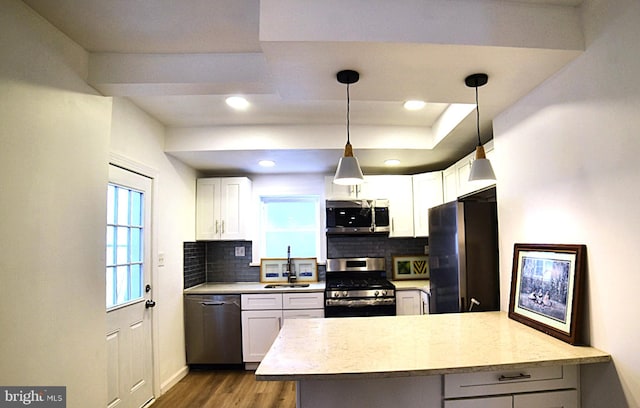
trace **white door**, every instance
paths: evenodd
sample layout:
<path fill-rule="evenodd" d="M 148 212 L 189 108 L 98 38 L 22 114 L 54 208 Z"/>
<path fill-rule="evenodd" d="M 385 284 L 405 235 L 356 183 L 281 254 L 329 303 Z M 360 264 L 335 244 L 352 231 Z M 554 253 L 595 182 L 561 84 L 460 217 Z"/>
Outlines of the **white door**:
<path fill-rule="evenodd" d="M 153 398 L 152 362 L 151 313 L 153 302 L 151 298 L 151 191 L 152 181 L 148 178 L 111 165 L 109 170 L 107 231 L 106 294 L 108 374 L 108 408 L 138 408 L 143 406 Z"/>

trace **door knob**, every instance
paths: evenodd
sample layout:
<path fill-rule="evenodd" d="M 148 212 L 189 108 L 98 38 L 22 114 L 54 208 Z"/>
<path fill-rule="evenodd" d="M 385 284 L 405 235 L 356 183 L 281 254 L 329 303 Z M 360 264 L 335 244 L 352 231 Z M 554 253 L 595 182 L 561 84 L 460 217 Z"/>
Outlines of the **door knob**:
<path fill-rule="evenodd" d="M 155 301 L 151 300 L 146 300 L 145 304 L 145 308 L 151 308 L 155 307 L 156 303 Z"/>

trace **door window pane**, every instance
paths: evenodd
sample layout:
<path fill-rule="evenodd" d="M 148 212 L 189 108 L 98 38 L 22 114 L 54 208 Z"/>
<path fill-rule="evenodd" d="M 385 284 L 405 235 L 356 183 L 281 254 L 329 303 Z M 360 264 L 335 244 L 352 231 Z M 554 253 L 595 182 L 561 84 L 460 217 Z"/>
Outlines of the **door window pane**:
<path fill-rule="evenodd" d="M 107 193 L 108 203 L 107 207 L 106 248 L 106 304 L 108 308 L 117 306 L 143 297 L 144 267 L 143 263 L 144 245 L 143 239 L 144 229 L 143 221 L 144 205 L 144 193 L 128 188 L 114 184 L 109 184 Z"/>

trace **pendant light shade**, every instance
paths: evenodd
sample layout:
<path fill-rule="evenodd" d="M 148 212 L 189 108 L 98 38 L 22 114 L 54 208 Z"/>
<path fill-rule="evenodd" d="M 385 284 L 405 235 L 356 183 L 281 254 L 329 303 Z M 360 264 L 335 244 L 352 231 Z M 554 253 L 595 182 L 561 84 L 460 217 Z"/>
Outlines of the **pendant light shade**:
<path fill-rule="evenodd" d="M 478 143 L 476 150 L 475 159 L 472 164 L 469 179 L 469 181 L 495 181 L 496 177 L 490 162 L 486 157 L 484 148 L 481 144 L 480 135 L 479 112 L 478 93 L 478 87 L 485 85 L 488 81 L 488 75 L 481 73 L 468 76 L 465 80 L 465 84 L 469 87 L 475 88 L 476 106 L 476 119 Z"/>
<path fill-rule="evenodd" d="M 349 131 L 350 119 L 350 106 L 349 85 L 359 81 L 359 76 L 358 72 L 350 70 L 344 70 L 337 73 L 337 81 L 347 85 L 347 142 L 345 146 L 344 155 L 339 161 L 335 176 L 333 182 L 340 185 L 355 185 L 360 184 L 365 180 L 357 159 L 353 154 L 352 146 L 350 142 L 350 135 Z"/>

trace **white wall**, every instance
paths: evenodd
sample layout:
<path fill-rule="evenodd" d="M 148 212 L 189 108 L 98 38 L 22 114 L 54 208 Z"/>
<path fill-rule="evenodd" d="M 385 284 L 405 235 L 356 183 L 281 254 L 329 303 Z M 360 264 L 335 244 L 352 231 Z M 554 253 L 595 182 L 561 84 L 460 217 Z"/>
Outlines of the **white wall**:
<path fill-rule="evenodd" d="M 18 0 L 7 0 L 0 3 L 0 385 L 67 385 L 68 407 L 106 407 L 105 286 L 105 230 L 107 165 L 113 153 L 140 168 L 150 170 L 155 178 L 153 250 L 165 254 L 165 267 L 158 267 L 154 260 L 154 298 L 158 304 L 154 311 L 154 337 L 159 365 L 156 372 L 163 391 L 186 372 L 182 315 L 183 241 L 194 239 L 195 215 L 195 171 L 164 154 L 164 127 L 128 101 L 100 96 L 86 84 L 87 53 Z"/>
<path fill-rule="evenodd" d="M 494 122 L 494 129 L 500 229 L 502 309 L 507 311 L 514 243 L 583 243 L 587 245 L 588 262 L 585 322 L 591 345 L 613 354 L 613 365 L 585 366 L 582 371 L 582 408 L 640 406 L 640 321 L 635 300 L 640 288 L 640 268 L 634 258 L 638 251 L 640 224 L 640 172 L 638 166 L 640 155 L 640 26 L 640 3 L 636 0 L 586 0 L 584 7 L 586 53 L 499 116 Z"/>
<path fill-rule="evenodd" d="M 153 267 L 154 279 L 153 297 L 157 304 L 153 311 L 154 325 L 158 349 L 159 376 L 163 392 L 186 372 L 184 337 L 182 292 L 183 288 L 183 242 L 195 240 L 195 171 L 181 162 L 168 156 L 163 152 L 164 142 L 164 126 L 150 117 L 127 99 L 115 98 L 113 104 L 113 118 L 111 138 L 111 152 L 124 157 L 143 167 L 150 168 L 155 177 L 153 189 L 156 189 L 154 206 L 153 255 L 155 259 Z M 165 266 L 160 268 L 156 263 L 159 252 L 164 254 Z"/>
<path fill-rule="evenodd" d="M 0 384 L 20 386 L 67 386 L 67 407 L 105 407 L 106 395 L 105 303 L 105 231 L 107 163 L 111 115 L 111 99 L 99 96 L 87 86 L 81 76 L 86 70 L 86 52 L 44 22 L 20 1 L 4 0 L 0 3 Z"/>

